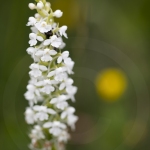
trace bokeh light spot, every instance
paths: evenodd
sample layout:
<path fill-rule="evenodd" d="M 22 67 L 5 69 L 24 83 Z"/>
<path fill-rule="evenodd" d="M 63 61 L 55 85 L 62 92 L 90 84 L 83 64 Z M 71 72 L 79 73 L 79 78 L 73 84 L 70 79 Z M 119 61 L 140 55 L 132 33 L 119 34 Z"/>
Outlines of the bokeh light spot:
<path fill-rule="evenodd" d="M 112 100 L 112 102 L 118 100 L 119 97 L 125 92 L 127 85 L 127 80 L 125 75 L 121 70 L 113 68 L 108 68 L 110 69 L 107 69 L 99 73 L 96 79 L 96 87 L 97 91 L 100 96 L 101 97 L 106 100 L 111 102 Z"/>

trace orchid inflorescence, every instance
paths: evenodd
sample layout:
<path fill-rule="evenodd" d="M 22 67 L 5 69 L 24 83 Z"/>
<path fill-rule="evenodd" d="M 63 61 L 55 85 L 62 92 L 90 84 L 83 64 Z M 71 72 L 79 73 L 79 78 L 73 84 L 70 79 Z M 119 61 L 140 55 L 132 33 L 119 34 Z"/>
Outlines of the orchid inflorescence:
<path fill-rule="evenodd" d="M 63 12 L 57 9 L 54 13 L 51 8 L 51 4 L 45 0 L 35 0 L 37 3 L 29 3 L 29 8 L 32 10 L 38 10 L 34 17 L 29 17 L 29 22 L 28 20 L 27 26 L 31 26 L 32 33 L 29 34 L 29 42 L 30 46 L 27 50 L 27 53 L 33 58 L 34 62 L 30 66 L 30 70 L 29 74 L 30 76 L 30 80 L 27 86 L 27 92 L 25 93 L 25 97 L 29 103 L 29 107 L 26 108 L 25 115 L 26 122 L 31 125 L 31 130 L 29 136 L 31 139 L 30 149 L 35 150 L 64 150 L 66 143 L 70 137 L 68 130 L 71 128 L 73 131 L 75 128 L 75 124 L 78 119 L 78 117 L 74 115 L 75 111 L 75 108 L 69 105 L 68 100 L 72 99 L 73 103 L 75 100 L 74 96 L 77 91 L 77 87 L 73 86 L 73 79 L 69 78 L 69 74 L 73 74 L 74 63 L 70 57 L 68 51 L 60 52 L 65 46 L 62 37 L 68 38 L 66 32 L 68 26 L 59 27 L 59 24 L 54 22 L 54 18 L 60 18 L 63 14 Z"/>

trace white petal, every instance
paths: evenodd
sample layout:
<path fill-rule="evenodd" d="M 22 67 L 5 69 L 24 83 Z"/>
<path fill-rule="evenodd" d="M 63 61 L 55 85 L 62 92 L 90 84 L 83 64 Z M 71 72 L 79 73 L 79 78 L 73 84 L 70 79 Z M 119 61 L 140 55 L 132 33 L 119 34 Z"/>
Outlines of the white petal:
<path fill-rule="evenodd" d="M 39 41 L 43 41 L 44 40 L 43 37 L 39 36 L 37 36 L 37 40 Z"/>
<path fill-rule="evenodd" d="M 62 41 L 59 37 L 58 39 L 56 35 L 53 35 L 50 40 L 51 40 L 51 44 L 52 46 L 57 48 L 61 45 Z"/>
<path fill-rule="evenodd" d="M 43 51 L 42 50 L 38 50 L 35 54 L 37 56 L 42 56 L 43 55 Z"/>
<path fill-rule="evenodd" d="M 44 81 L 38 81 L 40 82 L 36 82 L 35 85 L 39 87 L 44 85 Z"/>
<path fill-rule="evenodd" d="M 61 123 L 60 126 L 62 129 L 66 129 L 67 126 L 65 124 Z"/>
<path fill-rule="evenodd" d="M 37 34 L 38 32 L 37 28 L 34 26 L 30 28 L 32 32 Z"/>
<path fill-rule="evenodd" d="M 32 39 L 32 40 L 29 41 L 30 46 L 33 46 L 37 44 L 37 40 Z"/>
<path fill-rule="evenodd" d="M 61 119 L 62 119 L 66 118 L 67 114 L 65 111 L 61 114 Z"/>
<path fill-rule="evenodd" d="M 66 102 L 63 102 L 56 104 L 56 107 L 59 109 L 64 110 L 68 105 L 68 103 Z"/>
<path fill-rule="evenodd" d="M 75 125 L 73 125 L 77 122 L 78 118 L 77 116 L 73 115 L 69 115 L 68 118 L 67 122 L 68 120 L 68 124 L 72 129 L 73 131 L 75 129 Z"/>
<path fill-rule="evenodd" d="M 59 58 L 58 56 L 57 63 L 61 63 L 62 61 L 62 56 L 60 56 Z"/>
<path fill-rule="evenodd" d="M 51 80 L 51 84 L 54 84 L 52 85 L 57 84 L 58 84 L 58 81 L 54 80 Z"/>
<path fill-rule="evenodd" d="M 72 85 L 74 81 L 72 80 L 74 79 L 69 78 L 66 82 L 67 85 Z"/>
<path fill-rule="evenodd" d="M 50 44 L 52 42 L 50 41 L 52 40 L 49 39 L 45 40 L 43 44 L 46 46 Z"/>
<path fill-rule="evenodd" d="M 52 26 L 50 25 L 48 25 L 46 26 L 44 31 L 47 32 L 51 30 L 52 30 Z"/>
<path fill-rule="evenodd" d="M 51 42 L 51 45 L 54 47 L 59 48 L 60 44 L 61 46 L 61 41 L 58 40 L 56 41 Z"/>
<path fill-rule="evenodd" d="M 65 83 L 61 83 L 59 87 L 59 90 L 63 90 L 65 87 Z"/>
<path fill-rule="evenodd" d="M 51 91 L 52 93 L 55 89 L 52 85 L 51 87 Z"/>
<path fill-rule="evenodd" d="M 75 112 L 75 108 L 73 107 L 69 107 L 68 110 L 67 110 L 69 114 L 73 114 Z"/>
<path fill-rule="evenodd" d="M 34 77 L 36 78 L 41 76 L 42 74 L 43 73 L 39 70 L 33 70 L 35 71 L 30 71 L 29 74 Z"/>
<path fill-rule="evenodd" d="M 46 128 L 50 128 L 52 125 L 52 123 L 50 122 L 48 122 L 44 124 L 43 127 Z"/>
<path fill-rule="evenodd" d="M 52 59 L 53 58 L 49 55 L 43 55 L 45 56 L 41 57 L 41 60 L 45 62 L 51 61 Z"/>
<path fill-rule="evenodd" d="M 33 107 L 34 112 L 35 111 L 39 111 L 40 110 L 40 106 L 36 105 Z"/>
<path fill-rule="evenodd" d="M 59 30 L 59 32 L 61 36 L 64 35 L 64 37 L 68 38 L 66 33 L 67 27 L 68 26 L 62 26 Z"/>
<path fill-rule="evenodd" d="M 50 85 L 48 85 L 44 86 L 41 90 L 41 92 L 48 94 L 49 94 L 55 90 L 55 88 L 54 87 Z"/>
<path fill-rule="evenodd" d="M 50 114 L 56 114 L 56 110 L 55 112 L 54 110 L 49 108 L 48 110 L 47 108 L 47 112 Z"/>
<path fill-rule="evenodd" d="M 58 47 L 61 49 L 65 49 L 63 48 L 67 45 L 62 41 L 61 45 Z"/>
<path fill-rule="evenodd" d="M 54 50 L 50 50 L 49 53 L 51 55 L 56 55 L 58 53 Z"/>
<path fill-rule="evenodd" d="M 55 136 L 59 136 L 61 134 L 62 130 L 59 128 L 52 128 L 48 131 Z"/>
<path fill-rule="evenodd" d="M 36 19 L 33 17 L 29 17 L 29 23 L 28 21 L 27 26 L 32 26 L 36 23 Z"/>
<path fill-rule="evenodd" d="M 34 33 L 30 33 L 29 36 L 30 39 L 36 39 L 37 35 Z"/>
<path fill-rule="evenodd" d="M 39 69 L 39 65 L 35 63 L 34 63 L 32 64 L 31 64 L 29 68 L 32 69 Z"/>
<path fill-rule="evenodd" d="M 50 71 L 47 77 L 51 77 L 55 75 L 55 71 L 51 71 L 51 73 Z"/>
<path fill-rule="evenodd" d="M 36 48 L 30 47 L 26 50 L 28 54 L 33 54 L 35 50 L 35 49 Z"/>
<path fill-rule="evenodd" d="M 68 58 L 69 54 L 69 52 L 67 51 L 65 51 L 62 53 L 63 59 Z"/>
<path fill-rule="evenodd" d="M 57 98 L 53 98 L 52 100 L 51 98 L 50 104 L 54 104 L 57 103 L 58 99 Z"/>
<path fill-rule="evenodd" d="M 39 66 L 39 67 L 41 71 L 47 71 L 47 67 L 46 67 L 42 65 Z"/>

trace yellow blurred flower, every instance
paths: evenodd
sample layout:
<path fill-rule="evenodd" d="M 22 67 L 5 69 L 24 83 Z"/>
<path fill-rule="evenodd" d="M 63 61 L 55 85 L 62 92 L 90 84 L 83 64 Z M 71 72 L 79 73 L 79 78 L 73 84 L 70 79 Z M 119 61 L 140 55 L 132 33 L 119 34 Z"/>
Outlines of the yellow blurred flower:
<path fill-rule="evenodd" d="M 127 86 L 127 81 L 126 77 L 122 71 L 118 69 L 110 68 L 111 69 L 107 69 L 98 74 L 97 78 L 96 79 L 96 86 L 98 94 L 103 98 L 108 101 L 114 101 L 118 99 L 125 91 Z"/>
<path fill-rule="evenodd" d="M 79 23 L 80 15 L 80 6 L 78 1 L 76 0 L 59 0 L 51 2 L 54 9 L 55 11 L 58 8 L 63 11 L 63 15 L 64 14 L 60 19 L 59 17 L 60 26 L 63 25 L 67 25 L 69 28 L 70 29 L 77 27 L 78 21 Z M 58 21 L 58 19 L 55 20 Z"/>

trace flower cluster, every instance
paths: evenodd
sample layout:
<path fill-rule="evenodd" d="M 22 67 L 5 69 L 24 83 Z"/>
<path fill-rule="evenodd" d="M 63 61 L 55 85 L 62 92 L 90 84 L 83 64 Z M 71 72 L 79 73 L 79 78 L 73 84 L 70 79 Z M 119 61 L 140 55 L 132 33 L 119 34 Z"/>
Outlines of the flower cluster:
<path fill-rule="evenodd" d="M 36 4 L 30 2 L 29 7 L 32 10 L 36 8 L 37 12 L 34 17 L 29 17 L 27 25 L 31 27 L 31 32 L 29 35 L 29 43 L 30 47 L 27 49 L 27 53 L 33 58 L 34 62 L 30 66 L 30 70 L 29 74 L 30 76 L 30 80 L 27 86 L 27 91 L 25 94 L 26 101 L 27 99 L 29 103 L 29 108 L 26 108 L 25 115 L 26 122 L 32 126 L 29 136 L 31 139 L 30 149 L 35 150 L 63 150 L 65 144 L 70 137 L 68 131 L 70 127 L 73 131 L 75 128 L 75 124 L 78 119 L 78 117 L 74 115 L 75 111 L 75 108 L 69 105 L 68 100 L 76 101 L 75 100 L 74 96 L 77 91 L 77 87 L 73 86 L 73 79 L 69 78 L 69 74 L 73 74 L 72 70 L 74 66 L 74 62 L 72 60 L 69 56 L 69 51 L 60 52 L 65 46 L 62 37 L 68 38 L 66 32 L 67 26 L 58 27 L 60 25 L 54 22 L 54 17 L 59 18 L 63 15 L 62 11 L 58 10 L 57 9 L 54 13 L 51 8 L 51 4 L 45 0 L 35 0 Z"/>

